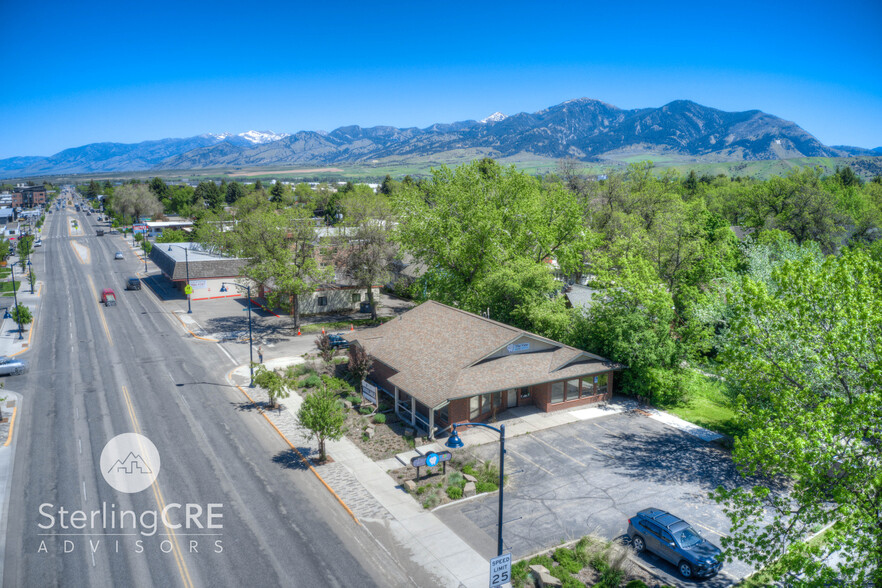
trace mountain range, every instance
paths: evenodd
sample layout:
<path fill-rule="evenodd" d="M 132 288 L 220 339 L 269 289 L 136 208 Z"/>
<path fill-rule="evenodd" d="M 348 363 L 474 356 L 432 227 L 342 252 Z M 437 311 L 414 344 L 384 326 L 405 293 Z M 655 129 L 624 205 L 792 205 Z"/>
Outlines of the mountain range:
<path fill-rule="evenodd" d="M 402 162 L 428 156 L 442 157 L 446 153 L 469 152 L 497 158 L 573 158 L 589 162 L 631 154 L 669 154 L 701 161 L 732 161 L 786 159 L 798 157 L 846 157 L 860 155 L 882 155 L 882 147 L 871 149 L 847 146 L 827 146 L 796 124 L 758 110 L 727 112 L 682 99 L 657 108 L 621 109 L 594 99 L 582 98 L 568 101 L 537 112 L 507 116 L 498 112 L 480 120 L 469 120 L 417 128 L 343 126 L 330 132 L 300 131 L 293 134 L 251 131 L 238 134 L 206 134 L 180 139 L 161 139 L 133 144 L 98 143 L 67 149 L 49 157 L 22 156 L 0 160 L 0 177 L 23 177 L 62 174 L 292 165 L 362 164 L 389 161 Z"/>

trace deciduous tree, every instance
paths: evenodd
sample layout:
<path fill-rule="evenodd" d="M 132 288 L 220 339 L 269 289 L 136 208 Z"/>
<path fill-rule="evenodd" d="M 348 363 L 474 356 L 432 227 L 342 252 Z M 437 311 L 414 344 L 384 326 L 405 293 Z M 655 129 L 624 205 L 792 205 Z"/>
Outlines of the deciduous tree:
<path fill-rule="evenodd" d="M 309 438 L 316 438 L 319 443 L 319 461 L 326 461 L 326 451 L 325 446 L 326 440 L 339 440 L 344 434 L 345 415 L 342 408 L 334 394 L 329 391 L 323 386 L 322 389 L 312 392 L 305 397 L 297 416 L 299 424 L 308 431 Z"/>
<path fill-rule="evenodd" d="M 740 393 L 737 410 L 741 426 L 749 433 L 736 441 L 733 455 L 741 473 L 759 478 L 753 486 L 717 490 L 714 497 L 724 505 L 732 524 L 729 536 L 721 541 L 730 554 L 767 569 L 788 585 L 821 585 L 832 582 L 853 586 L 882 585 L 882 392 L 882 265 L 863 251 L 851 251 L 819 261 L 811 255 L 775 268 L 768 283 L 747 278 L 728 294 L 732 312 L 722 359 L 728 380 Z M 833 525 L 824 546 L 809 546 L 805 541 L 812 532 L 827 525 Z M 821 562 L 832 551 L 839 551 L 834 571 Z"/>

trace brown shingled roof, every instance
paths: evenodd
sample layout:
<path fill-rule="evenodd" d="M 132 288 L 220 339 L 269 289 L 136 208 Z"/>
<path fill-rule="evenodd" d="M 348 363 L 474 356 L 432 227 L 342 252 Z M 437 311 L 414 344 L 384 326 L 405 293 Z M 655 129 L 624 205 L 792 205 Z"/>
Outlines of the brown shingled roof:
<path fill-rule="evenodd" d="M 608 360 L 516 328 L 433 301 L 428 301 L 377 328 L 361 332 L 354 338 L 368 353 L 397 372 L 388 380 L 394 385 L 412 395 L 428 407 L 435 407 L 450 399 L 607 371 L 616 367 Z M 546 350 L 513 354 L 487 358 L 511 343 L 525 336 Z"/>

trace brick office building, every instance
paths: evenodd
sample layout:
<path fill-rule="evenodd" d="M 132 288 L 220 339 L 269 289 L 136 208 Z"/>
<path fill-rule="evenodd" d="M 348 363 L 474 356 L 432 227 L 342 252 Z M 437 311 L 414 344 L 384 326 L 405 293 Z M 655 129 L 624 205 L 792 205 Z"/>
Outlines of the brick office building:
<path fill-rule="evenodd" d="M 17 187 L 12 194 L 12 206 L 17 207 L 30 208 L 45 204 L 47 196 L 46 190 L 44 186 L 26 186 L 22 187 Z"/>
<path fill-rule="evenodd" d="M 623 367 L 604 358 L 486 318 L 435 302 L 429 301 L 376 328 L 361 332 L 351 339 L 352 347 L 361 346 L 374 358 L 373 370 L 368 379 L 394 399 L 396 414 L 433 436 L 435 432 L 457 422 L 486 420 L 512 407 L 534 405 L 546 412 L 607 400 L 611 397 L 614 371 Z"/>

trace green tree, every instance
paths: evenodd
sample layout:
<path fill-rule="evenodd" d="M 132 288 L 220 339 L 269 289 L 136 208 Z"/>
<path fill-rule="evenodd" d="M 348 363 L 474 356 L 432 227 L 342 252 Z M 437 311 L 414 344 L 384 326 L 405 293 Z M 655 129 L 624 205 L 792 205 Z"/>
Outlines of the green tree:
<path fill-rule="evenodd" d="M 729 554 L 765 568 L 789 585 L 824 585 L 834 581 L 853 586 L 882 585 L 882 359 L 882 265 L 859 249 L 820 261 L 810 255 L 774 268 L 768 282 L 745 278 L 727 295 L 732 309 L 722 359 L 727 380 L 738 390 L 737 417 L 747 434 L 736 440 L 733 456 L 742 474 L 751 477 L 751 486 L 717 490 L 714 494 L 733 524 L 729 536 L 721 541 Z M 824 546 L 810 546 L 805 542 L 809 533 L 828 524 L 833 524 Z M 841 553 L 835 571 L 820 562 L 832 550 Z"/>
<path fill-rule="evenodd" d="M 225 202 L 226 194 L 219 186 L 212 181 L 204 181 L 199 183 L 194 192 L 194 196 L 197 200 L 201 199 L 207 204 L 209 208 L 216 210 L 221 208 Z"/>
<path fill-rule="evenodd" d="M 145 217 L 150 218 L 160 215 L 163 210 L 163 206 L 148 186 L 144 184 L 127 184 L 117 187 L 111 202 L 111 207 L 114 214 L 120 215 L 125 219 L 136 221 Z"/>
<path fill-rule="evenodd" d="M 277 180 L 270 189 L 271 202 L 277 203 L 281 203 L 286 192 L 285 186 L 281 181 Z"/>
<path fill-rule="evenodd" d="M 158 177 L 151 178 L 149 185 L 151 190 L 157 198 L 161 200 L 169 197 L 170 193 L 170 189 L 164 180 Z"/>
<path fill-rule="evenodd" d="M 206 217 L 200 227 L 198 240 L 204 245 L 230 255 L 248 259 L 242 273 L 259 285 L 269 289 L 266 295 L 271 305 L 290 304 L 295 330 L 300 324 L 300 296 L 314 290 L 316 285 L 333 278 L 333 267 L 322 267 L 315 257 L 316 230 L 307 213 L 299 208 L 275 209 L 263 202 L 251 210 L 231 217 L 222 214 Z M 254 196 L 243 198 L 246 202 Z"/>
<path fill-rule="evenodd" d="M 229 205 L 234 203 L 246 195 L 246 191 L 244 187 L 238 181 L 234 181 L 227 184 L 226 193 L 226 201 Z"/>
<path fill-rule="evenodd" d="M 9 241 L 5 239 L 0 240 L 0 260 L 6 260 L 9 256 L 11 252 L 11 247 Z"/>
<path fill-rule="evenodd" d="M 582 270 L 582 255 L 592 237 L 582 223 L 582 208 L 577 198 L 559 184 L 543 185 L 537 180 L 510 167 L 502 168 L 490 159 L 462 166 L 454 170 L 444 167 L 434 170 L 431 178 L 422 185 L 405 182 L 391 199 L 399 222 L 395 241 L 429 267 L 424 282 L 429 297 L 476 312 L 486 305 L 479 295 L 480 284 L 493 271 L 521 257 L 538 264 L 554 257 L 565 274 Z"/>
<path fill-rule="evenodd" d="M 294 195 L 297 202 L 302 203 L 311 202 L 315 196 L 314 192 L 307 182 L 298 182 L 294 188 Z"/>
<path fill-rule="evenodd" d="M 161 235 L 155 239 L 155 243 L 176 243 L 183 242 L 187 241 L 186 235 L 183 231 L 179 230 L 168 229 L 163 231 Z"/>
<path fill-rule="evenodd" d="M 25 235 L 20 237 L 16 245 L 17 253 L 20 259 L 20 263 L 23 271 L 25 269 L 27 260 L 32 252 L 33 254 L 33 243 L 36 238 L 32 235 Z"/>
<path fill-rule="evenodd" d="M 370 306 L 372 320 L 377 321 L 376 302 L 374 298 L 373 286 L 386 283 L 390 275 L 389 268 L 395 254 L 395 248 L 390 239 L 391 228 L 393 223 L 391 210 L 385 198 L 372 194 L 368 197 L 351 196 L 343 202 L 348 212 L 336 239 L 338 252 L 334 263 L 360 287 L 365 289 Z"/>
<path fill-rule="evenodd" d="M 14 321 L 24 327 L 31 323 L 33 320 L 32 312 L 25 306 L 20 304 L 13 307 L 11 312 L 12 318 Z"/>
<path fill-rule="evenodd" d="M 628 258 L 616 269 L 604 271 L 595 285 L 599 287 L 592 304 L 575 315 L 569 343 L 627 366 L 621 376 L 622 387 L 635 395 L 664 403 L 677 403 L 683 396 L 679 367 L 682 361 L 688 357 L 688 351 L 679 337 L 674 336 L 677 318 L 671 294 L 659 280 L 649 263 L 639 258 Z"/>
<path fill-rule="evenodd" d="M 289 397 L 289 381 L 274 370 L 267 369 L 266 365 L 258 365 L 254 374 L 254 383 L 258 386 L 266 390 L 269 397 L 269 402 L 270 408 L 278 408 L 278 399 L 285 399 Z"/>
<path fill-rule="evenodd" d="M 314 339 L 314 343 L 320 354 L 325 365 L 325 369 L 328 370 L 332 362 L 337 349 L 332 344 L 329 336 L 325 333 L 321 333 Z"/>
<path fill-rule="evenodd" d="M 345 415 L 342 408 L 335 395 L 324 387 L 320 390 L 314 391 L 305 397 L 297 416 L 300 426 L 306 429 L 310 439 L 315 438 L 319 441 L 319 460 L 323 462 L 326 458 L 325 440 L 339 440 L 344 434 Z"/>

